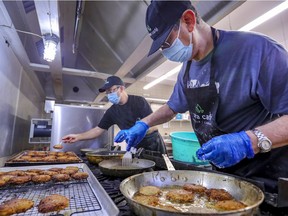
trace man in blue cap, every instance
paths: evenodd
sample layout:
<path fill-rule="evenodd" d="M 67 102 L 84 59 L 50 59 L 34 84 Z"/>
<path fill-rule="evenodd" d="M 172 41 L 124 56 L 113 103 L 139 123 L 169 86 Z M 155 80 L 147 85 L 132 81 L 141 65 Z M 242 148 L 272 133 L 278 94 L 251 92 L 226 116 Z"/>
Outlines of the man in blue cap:
<path fill-rule="evenodd" d="M 143 97 L 134 95 L 128 95 L 125 89 L 124 83 L 119 77 L 115 76 L 109 76 L 103 86 L 99 88 L 99 92 L 106 92 L 109 101 L 113 104 L 105 113 L 100 122 L 96 127 L 89 130 L 85 132 L 77 134 L 70 134 L 63 137 L 62 140 L 66 143 L 72 143 L 83 140 L 94 139 L 101 135 L 104 131 L 109 129 L 112 125 L 116 124 L 121 130 L 130 128 L 139 120 L 147 116 L 152 113 L 152 109 L 148 103 Z M 156 127 L 151 127 L 145 134 L 144 138 L 137 146 L 137 148 L 143 147 L 144 149 L 152 151 L 156 151 L 162 153 L 166 153 L 166 149 L 163 140 Z"/>
<path fill-rule="evenodd" d="M 153 41 L 149 54 L 150 55 L 158 50 L 169 60 L 183 63 L 173 92 L 168 102 L 152 114 L 144 118 L 129 129 L 120 131 L 115 138 L 116 142 L 126 139 L 128 143 L 128 149 L 141 141 L 149 127 L 169 121 L 178 113 L 190 112 L 192 126 L 202 147 L 197 152 L 197 157 L 201 160 L 209 160 L 215 169 L 264 182 L 266 191 L 277 194 L 277 183 L 279 177 L 288 177 L 288 53 L 281 45 L 270 38 L 256 33 L 248 32 L 216 30 L 203 21 L 189 1 L 152 1 L 147 9 L 146 18 L 146 25 Z"/>

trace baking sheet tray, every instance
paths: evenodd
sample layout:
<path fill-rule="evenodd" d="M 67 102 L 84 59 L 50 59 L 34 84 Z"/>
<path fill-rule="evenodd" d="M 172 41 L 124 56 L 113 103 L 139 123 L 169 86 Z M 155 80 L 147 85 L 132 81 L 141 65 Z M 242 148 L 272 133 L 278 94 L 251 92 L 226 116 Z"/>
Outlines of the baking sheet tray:
<path fill-rule="evenodd" d="M 86 172 L 90 175 L 87 180 L 72 180 L 68 182 L 56 183 L 50 182 L 43 184 L 27 183 L 21 186 L 11 186 L 0 188 L 0 203 L 13 198 L 26 198 L 34 201 L 34 207 L 26 212 L 20 214 L 26 216 L 37 215 L 41 216 L 45 215 L 75 215 L 84 216 L 88 215 L 99 216 L 115 216 L 119 214 L 119 210 L 112 200 L 95 177 L 86 164 L 82 163 L 77 164 L 67 164 L 32 166 L 17 167 L 17 170 L 39 169 L 46 170 L 56 167 L 64 168 L 68 166 L 77 166 L 82 171 Z M 37 207 L 41 199 L 52 194 L 59 194 L 67 197 L 70 201 L 69 207 L 56 213 L 54 212 L 43 214 L 38 212 L 38 208 Z M 0 168 L 0 172 L 15 171 L 15 168 L 9 167 Z"/>
<path fill-rule="evenodd" d="M 75 157 L 76 157 L 76 159 L 72 161 L 66 161 L 68 162 L 56 160 L 57 161 L 39 161 L 35 162 L 25 161 L 15 161 L 23 156 L 27 155 L 32 152 L 38 152 L 45 153 L 48 155 L 50 151 L 33 151 L 25 150 L 27 151 L 23 151 L 10 158 L 10 159 L 6 161 L 5 166 L 23 166 L 40 165 L 58 164 L 62 164 L 79 163 L 83 163 L 83 160 L 79 157 L 73 152 L 68 152 Z"/>

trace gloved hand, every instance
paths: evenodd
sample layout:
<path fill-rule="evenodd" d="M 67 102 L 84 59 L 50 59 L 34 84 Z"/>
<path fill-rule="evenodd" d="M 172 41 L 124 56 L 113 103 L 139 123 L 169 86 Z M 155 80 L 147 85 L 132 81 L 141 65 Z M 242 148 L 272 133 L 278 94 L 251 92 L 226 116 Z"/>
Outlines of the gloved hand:
<path fill-rule="evenodd" d="M 196 154 L 199 160 L 207 160 L 211 162 L 216 166 L 220 168 L 224 168 L 232 166 L 236 164 L 245 158 L 254 158 L 254 153 L 251 141 L 249 137 L 244 130 L 237 133 L 232 133 L 215 137 L 210 140 L 204 144 L 202 146 L 199 150 L 197 150 Z"/>
<path fill-rule="evenodd" d="M 124 140 L 126 141 L 127 145 L 126 150 L 129 151 L 131 147 L 135 147 L 145 136 L 149 128 L 149 127 L 145 122 L 141 121 L 137 121 L 135 125 L 129 129 L 125 130 L 121 130 L 116 136 L 114 140 L 116 143 L 121 142 Z"/>

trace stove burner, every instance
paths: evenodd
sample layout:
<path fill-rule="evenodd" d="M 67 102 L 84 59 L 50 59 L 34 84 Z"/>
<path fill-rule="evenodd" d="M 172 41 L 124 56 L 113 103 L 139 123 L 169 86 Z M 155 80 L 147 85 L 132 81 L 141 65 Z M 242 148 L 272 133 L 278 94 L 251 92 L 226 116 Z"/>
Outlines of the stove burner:
<path fill-rule="evenodd" d="M 119 216 L 136 216 L 130 209 L 130 208 L 125 198 L 120 191 L 120 183 L 121 183 L 123 179 L 121 178 L 111 177 L 103 175 L 100 170 L 98 166 L 92 165 L 87 162 L 87 164 L 90 169 L 107 193 L 116 205 L 120 211 Z"/>

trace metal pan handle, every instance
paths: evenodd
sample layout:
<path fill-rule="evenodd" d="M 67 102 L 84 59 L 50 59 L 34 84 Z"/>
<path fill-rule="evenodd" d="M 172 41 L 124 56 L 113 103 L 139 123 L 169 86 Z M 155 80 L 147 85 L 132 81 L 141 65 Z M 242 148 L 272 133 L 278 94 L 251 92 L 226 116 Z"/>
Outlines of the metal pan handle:
<path fill-rule="evenodd" d="M 162 154 L 164 160 L 166 164 L 168 170 L 175 170 L 174 166 L 173 165 L 167 155 L 168 154 Z"/>

